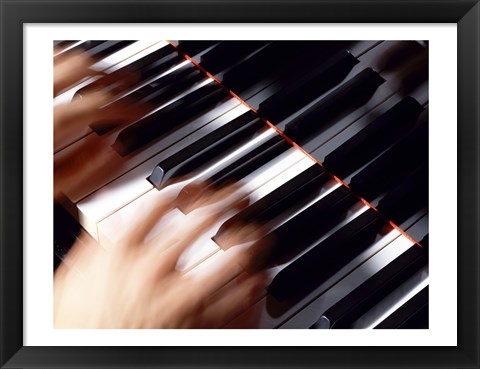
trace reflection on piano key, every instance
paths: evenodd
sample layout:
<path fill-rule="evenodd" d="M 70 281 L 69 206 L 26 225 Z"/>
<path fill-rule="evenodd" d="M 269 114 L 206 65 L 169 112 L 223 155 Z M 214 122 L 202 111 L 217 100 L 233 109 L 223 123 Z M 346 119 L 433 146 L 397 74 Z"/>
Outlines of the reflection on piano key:
<path fill-rule="evenodd" d="M 412 242 L 404 237 L 398 235 L 397 230 L 391 230 L 390 234 L 398 236 L 385 245 L 384 241 L 389 238 L 385 237 L 379 241 L 379 247 L 363 262 L 359 262 L 352 268 L 350 273 L 333 286 L 331 284 L 326 288 L 317 288 L 317 294 L 311 293 L 308 299 L 303 299 L 308 302 L 304 308 L 300 310 L 293 311 L 291 315 L 286 317 L 282 323 L 281 328 L 306 328 L 311 327 L 322 313 L 346 296 L 350 292 L 357 288 L 365 281 L 412 246 Z"/>
<path fill-rule="evenodd" d="M 86 223 L 81 223 L 85 228 L 89 227 L 93 231 L 96 239 L 96 224 L 101 220 L 153 188 L 151 183 L 147 179 L 155 165 L 163 158 L 169 157 L 191 143 L 195 136 L 209 133 L 209 129 L 213 129 L 235 118 L 246 110 L 245 106 L 240 106 L 235 99 L 231 99 L 222 105 L 200 117 L 183 129 L 173 133 L 164 139 L 143 150 L 135 155 L 123 158 L 119 156 L 117 161 L 111 164 L 118 166 L 117 177 L 100 177 L 90 184 L 90 188 L 85 187 L 67 195 L 72 202 L 76 203 L 80 220 Z M 193 131 L 195 132 L 194 137 L 187 135 Z M 204 126 L 207 129 L 201 130 Z"/>
<path fill-rule="evenodd" d="M 265 126 L 256 116 L 253 112 L 249 111 L 240 116 L 202 138 L 194 142 L 185 149 L 157 164 L 149 179 L 158 189 L 167 181 L 171 178 L 182 176 L 194 171 L 202 165 L 217 158 L 218 159 L 229 149 L 236 144 L 243 141 L 248 138 L 252 138 L 253 134 Z"/>
<path fill-rule="evenodd" d="M 402 300 L 400 300 L 398 304 L 391 314 L 377 325 L 371 324 L 374 329 L 429 329 L 429 313 L 428 309 L 429 305 L 429 292 L 428 282 L 426 279 L 425 282 L 421 284 L 413 291 Z M 414 294 L 413 297 L 410 295 Z M 421 290 L 417 292 L 420 288 Z"/>
<path fill-rule="evenodd" d="M 413 245 L 412 247 L 394 260 L 333 306 L 328 309 L 317 321 L 311 328 L 318 329 L 343 329 L 348 328 L 360 317 L 389 294 L 393 290 L 403 283 L 416 272 L 427 263 L 427 251 L 417 245 Z"/>
<path fill-rule="evenodd" d="M 240 249 L 249 248 L 253 264 L 242 266 L 247 270 L 266 269 L 271 283 L 254 304 L 230 322 L 226 328 L 309 328 L 324 314 L 334 311 L 342 299 L 351 297 L 384 268 L 401 261 L 403 252 L 420 247 L 412 244 L 428 234 L 428 81 L 425 73 L 428 59 L 426 49 L 416 42 L 386 41 L 337 42 L 203 41 L 157 42 L 141 48 L 138 40 L 107 57 L 96 66 L 110 74 L 128 70 L 137 72 L 138 79 L 116 95 L 113 106 L 129 100 L 151 104 L 150 111 L 139 121 L 104 130 L 92 125 L 94 132 L 56 154 L 59 158 L 85 142 L 99 142 L 112 152 L 112 173 L 103 173 L 88 186 L 67 193 L 70 211 L 77 214 L 80 224 L 105 246 L 112 246 L 119 236 L 118 231 L 141 211 L 142 205 L 154 197 L 188 190 L 195 180 L 210 180 L 212 187 L 228 181 L 237 182 L 246 196 L 250 196 L 251 205 L 241 212 L 229 214 L 190 247 L 180 261 L 178 268 L 194 276 L 216 267 L 225 254 L 234 256 Z M 392 291 L 382 290 L 382 299 L 369 297 L 368 307 L 349 313 L 348 328 L 374 328 L 398 307 L 395 327 L 413 308 L 400 313 L 407 294 L 427 280 L 425 267 L 420 282 L 413 277 Z M 267 234 L 260 240 L 248 236 L 241 245 L 228 244 L 228 235 L 232 226 L 247 226 L 253 222 L 259 223 Z M 280 137 L 260 117 L 268 119 L 318 161 L 325 164 L 326 171 Z M 198 63 L 259 113 L 249 109 L 177 52 L 177 48 Z M 101 84 L 92 79 L 77 86 L 74 91 L 87 91 Z M 365 206 L 356 196 L 362 196 L 378 208 L 380 214 Z M 425 297 L 423 291 L 421 304 L 413 304 L 420 317 L 425 310 Z M 332 180 L 332 174 L 344 180 L 350 189 Z M 413 239 L 406 237 L 390 224 L 390 219 Z M 125 50 L 138 50 L 128 57 Z M 176 216 L 189 217 L 175 209 Z"/>

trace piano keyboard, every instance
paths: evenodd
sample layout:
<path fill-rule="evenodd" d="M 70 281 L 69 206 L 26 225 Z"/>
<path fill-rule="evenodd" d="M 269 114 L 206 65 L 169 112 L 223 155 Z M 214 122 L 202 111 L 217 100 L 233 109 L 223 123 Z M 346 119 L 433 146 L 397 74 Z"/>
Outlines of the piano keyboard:
<path fill-rule="evenodd" d="M 231 320 L 224 328 L 309 328 L 313 329 L 362 328 L 428 328 L 428 46 L 425 42 L 401 41 L 161 41 L 151 44 L 140 41 L 57 41 L 56 57 L 74 51 L 87 52 L 98 60 L 94 68 L 107 74 L 86 79 L 57 97 L 55 103 L 64 102 L 104 85 L 102 79 L 130 74 L 136 77 L 126 85 L 104 86 L 115 91 L 114 104 L 124 101 L 148 104 L 150 110 L 137 121 L 112 125 L 91 122 L 87 131 L 77 132 L 66 138 L 54 156 L 55 163 L 85 145 L 101 144 L 109 160 L 110 168 L 85 185 L 67 189 L 62 207 L 56 209 L 56 228 L 80 226 L 106 248 L 115 245 L 119 231 L 154 197 L 195 193 L 197 180 L 208 179 L 211 187 L 216 188 L 227 182 L 237 182 L 252 201 L 247 208 L 222 220 L 185 252 L 177 267 L 193 276 L 213 267 L 227 254 L 234 256 L 241 246 L 229 244 L 228 234 L 234 225 L 261 224 L 266 234 L 261 240 L 249 239 L 252 263 L 245 267 L 246 271 L 265 269 L 270 284 L 245 311 Z M 58 259 L 64 259 L 68 248 L 56 239 L 55 252 Z M 188 209 L 174 209 L 178 216 L 188 217 Z M 74 240 L 74 236 L 63 229 L 62 239 Z"/>

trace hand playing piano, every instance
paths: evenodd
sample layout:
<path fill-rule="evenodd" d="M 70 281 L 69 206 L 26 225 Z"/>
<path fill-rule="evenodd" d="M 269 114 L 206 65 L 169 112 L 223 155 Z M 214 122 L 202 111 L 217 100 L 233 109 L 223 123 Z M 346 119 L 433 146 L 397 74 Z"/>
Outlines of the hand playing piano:
<path fill-rule="evenodd" d="M 170 212 L 177 205 L 174 199 L 163 199 L 142 213 L 123 235 L 122 241 L 107 251 L 92 241 L 84 239 L 70 250 L 68 266 L 61 264 L 55 274 L 55 328 L 220 328 L 254 302 L 263 291 L 264 279 L 262 274 L 247 275 L 239 265 L 244 262 L 246 256 L 241 247 L 223 253 L 221 262 L 214 267 L 196 273 L 179 271 L 175 268 L 180 257 L 189 246 L 230 211 L 246 205 L 244 199 L 230 187 L 211 193 L 205 193 L 202 197 L 192 200 L 194 210 L 187 218 L 174 218 Z M 232 243 L 239 242 L 245 237 L 245 232 L 252 233 L 252 226 L 232 234 Z"/>
<path fill-rule="evenodd" d="M 144 115 L 146 107 L 131 103 L 127 99 L 115 100 L 115 96 L 120 92 L 135 84 L 138 78 L 134 73 L 124 73 L 113 77 L 95 71 L 91 68 L 95 60 L 79 52 L 72 52 L 60 55 L 54 57 L 54 96 L 57 97 L 80 82 L 90 78 L 99 78 L 96 83 L 97 88 L 73 98 L 71 102 L 54 105 L 54 151 L 56 152 L 71 143 L 69 139 L 91 133 L 91 126 L 105 126 L 114 127 L 137 120 Z M 80 186 L 100 172 L 109 170 L 108 164 L 114 153 L 109 145 L 102 145 L 102 136 L 92 144 L 84 145 L 78 144 L 59 160 L 55 160 L 55 199 L 59 198 L 61 193 L 67 188 L 73 186 Z"/>

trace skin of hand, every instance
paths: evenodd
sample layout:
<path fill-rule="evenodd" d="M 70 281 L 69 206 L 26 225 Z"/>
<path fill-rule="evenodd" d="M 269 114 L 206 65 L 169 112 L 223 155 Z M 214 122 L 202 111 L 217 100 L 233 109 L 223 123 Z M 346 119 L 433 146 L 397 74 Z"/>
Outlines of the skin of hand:
<path fill-rule="evenodd" d="M 112 90 L 109 86 L 120 86 L 117 91 L 122 91 L 136 83 L 139 77 L 132 72 L 118 73 L 114 75 L 101 75 L 90 68 L 95 61 L 84 54 L 76 52 L 70 52 L 65 55 L 61 54 L 54 58 L 54 96 L 58 95 L 85 78 L 95 76 L 100 77 L 95 83 L 96 88 L 88 91 L 79 98 L 74 98 L 70 103 L 54 106 L 54 152 L 62 149 L 69 138 L 77 132 L 88 132 L 89 126 L 95 124 L 119 126 L 133 122 L 141 118 L 148 111 L 148 106 L 135 103 L 126 98 L 114 101 L 114 96 L 117 90 Z M 95 144 L 88 142 L 80 142 L 70 151 L 69 155 L 63 156 L 61 160 L 55 161 L 55 199 L 59 200 L 63 192 L 71 186 L 81 186 L 83 181 L 87 181 L 99 172 L 113 170 L 108 165 L 112 156 L 117 155 L 109 144 L 101 144 L 106 142 L 100 137 Z"/>
<path fill-rule="evenodd" d="M 124 234 L 121 242 L 107 251 L 90 240 L 77 243 L 69 253 L 69 267 L 62 263 L 56 271 L 54 283 L 55 328 L 221 328 L 264 293 L 265 276 L 260 273 L 246 274 L 240 266 L 246 255 L 240 246 L 235 253 L 223 252 L 221 262 L 214 268 L 207 268 L 204 273 L 181 272 L 175 268 L 183 251 L 230 211 L 247 205 L 230 187 L 203 196 L 194 200 L 194 210 L 188 220 L 175 218 L 153 238 L 146 238 L 152 229 L 176 204 L 174 199 L 161 200 L 143 213 Z M 232 242 L 241 243 L 246 231 L 250 233 L 255 230 L 251 227 L 232 233 Z"/>

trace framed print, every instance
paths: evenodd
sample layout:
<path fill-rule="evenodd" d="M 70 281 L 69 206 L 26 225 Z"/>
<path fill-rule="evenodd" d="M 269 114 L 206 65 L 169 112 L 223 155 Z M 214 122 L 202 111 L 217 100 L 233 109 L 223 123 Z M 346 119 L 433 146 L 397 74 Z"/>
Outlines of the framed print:
<path fill-rule="evenodd" d="M 55 1 L 16 2 L 1 0 L 2 17 L 1 62 L 1 331 L 0 362 L 2 368 L 66 367 L 253 368 L 418 367 L 479 368 L 478 290 L 479 286 L 478 191 L 480 6 L 476 0 L 407 2 L 329 1 L 290 2 L 277 0 L 253 2 L 203 1 Z M 163 224 L 166 234 L 149 219 L 146 208 L 157 190 L 167 188 L 167 181 L 206 169 L 212 187 L 244 178 L 258 186 L 245 189 L 255 200 L 230 203 L 237 213 L 223 213 L 223 225 L 207 237 L 216 250 L 191 247 L 185 254 L 201 256 L 180 258 L 184 248 L 165 247 L 169 277 L 175 278 L 180 268 L 190 277 L 204 264 L 220 276 L 226 272 L 207 263 L 219 255 L 230 255 L 235 271 L 240 258 L 241 271 L 211 291 L 208 300 L 195 300 L 197 290 L 185 286 L 183 299 L 203 320 L 224 318 L 223 329 L 143 329 L 128 301 L 117 300 L 126 323 L 118 328 L 104 317 L 115 316 L 114 303 L 96 324 L 59 319 L 56 296 L 59 275 L 70 277 L 68 264 L 84 259 L 109 271 L 120 259 L 97 264 L 58 240 L 80 225 L 85 235 L 72 240 L 108 247 L 121 243 L 119 234 L 146 246 L 169 233 L 176 213 L 191 224 L 180 231 L 198 236 L 188 198 L 205 190 L 192 181 L 176 194 L 175 206 Z M 62 114 L 72 114 L 75 103 L 91 101 L 103 115 L 79 133 L 69 126 L 70 137 L 58 137 L 59 107 L 64 96 L 71 103 Z M 243 270 L 257 277 L 267 268 L 272 278 L 246 308 L 228 317 L 222 307 L 247 303 L 244 295 L 227 293 L 232 284 L 240 291 Z M 71 61 L 87 48 L 97 74 L 83 76 L 74 93 L 60 86 L 58 70 L 66 59 L 80 74 L 83 64 Z M 149 280 L 128 281 L 118 286 L 100 274 L 71 290 L 95 293 L 95 301 L 119 287 L 141 291 Z M 92 183 L 80 185 L 79 175 L 70 184 L 58 181 L 60 171 L 72 171 L 84 162 L 106 165 Z M 165 328 L 218 328 L 213 324 L 201 325 L 187 316 L 154 324 Z M 82 311 L 92 306 L 87 299 L 74 299 L 65 311 Z M 227 225 L 242 223 L 243 239 L 229 238 Z M 115 100 L 104 105 L 96 89 L 109 89 Z M 262 221 L 262 244 L 249 224 L 252 220 Z M 108 142 L 108 152 L 94 150 L 96 142 Z M 51 243 L 54 248 L 55 290 L 51 270 Z M 246 262 L 238 244 L 251 245 Z M 77 155 L 76 148 L 90 148 L 92 156 Z M 109 57 L 123 53 L 124 57 L 106 67 Z M 197 280 L 213 287 L 212 277 L 203 280 L 201 271 Z M 199 228 L 212 225 L 199 215 Z M 222 159 L 210 169 L 213 154 Z M 160 141 L 166 151 L 150 149 Z M 126 248 L 125 261 L 136 253 Z M 52 192 L 59 207 L 51 208 Z M 132 178 L 140 172 L 142 186 Z M 54 80 L 54 110 L 50 92 Z M 128 200 L 119 190 L 129 188 Z M 130 104 L 132 95 L 143 104 Z M 52 69 L 51 45 L 56 56 Z M 142 265 L 154 265 L 146 256 Z M 269 178 L 282 178 L 275 186 Z M 155 126 L 153 117 L 165 123 Z M 172 244 L 182 245 L 173 235 Z M 122 114 L 121 120 L 108 114 Z"/>

